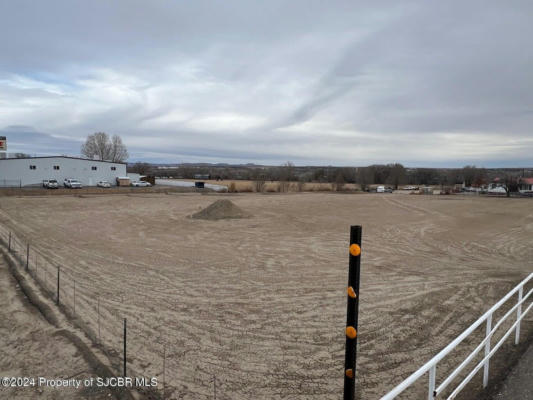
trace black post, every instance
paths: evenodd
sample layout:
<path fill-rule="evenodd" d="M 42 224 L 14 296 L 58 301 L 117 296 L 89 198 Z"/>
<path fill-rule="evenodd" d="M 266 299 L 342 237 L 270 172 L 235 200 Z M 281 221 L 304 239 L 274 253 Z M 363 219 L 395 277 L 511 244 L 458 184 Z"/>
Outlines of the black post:
<path fill-rule="evenodd" d="M 28 271 L 29 267 L 29 257 L 30 245 L 28 242 L 27 247 L 27 254 L 26 267 L 26 271 Z"/>
<path fill-rule="evenodd" d="M 73 311 L 75 315 L 76 313 L 76 307 L 75 309 L 76 303 L 76 288 L 75 283 L 76 283 L 74 279 L 73 284 Z"/>
<path fill-rule="evenodd" d="M 9 238 L 8 251 L 11 252 L 11 232 L 9 232 Z"/>
<path fill-rule="evenodd" d="M 354 400 L 355 396 L 356 360 L 357 350 L 358 314 L 359 291 L 360 283 L 360 262 L 362 226 L 351 226 L 350 234 L 349 261 L 349 270 L 347 294 L 347 309 L 346 338 L 345 365 L 344 388 L 344 400 Z"/>
<path fill-rule="evenodd" d="M 101 345 L 101 339 L 100 322 L 100 306 L 99 295 L 97 298 L 97 303 L 98 321 L 98 341 Z"/>
<path fill-rule="evenodd" d="M 127 331 L 126 318 L 124 318 L 124 325 L 123 344 L 123 348 L 124 346 L 123 353 L 123 357 L 124 355 L 123 362 L 123 376 L 126 377 L 126 347 Z"/>
<path fill-rule="evenodd" d="M 60 297 L 60 266 L 58 266 L 57 269 L 57 295 L 56 304 L 59 305 Z"/>

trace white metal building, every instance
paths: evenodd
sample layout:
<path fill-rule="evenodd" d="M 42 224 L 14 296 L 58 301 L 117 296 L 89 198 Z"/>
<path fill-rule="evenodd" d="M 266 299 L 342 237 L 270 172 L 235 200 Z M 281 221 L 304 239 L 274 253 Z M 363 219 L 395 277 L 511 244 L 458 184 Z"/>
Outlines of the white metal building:
<path fill-rule="evenodd" d="M 116 186 L 116 177 L 122 176 L 126 176 L 126 164 L 122 163 L 94 160 L 73 157 L 61 156 L 52 156 L 48 157 L 16 158 L 0 159 L 0 186 L 19 186 L 41 185 L 43 180 L 50 179 L 56 179 L 61 187 L 65 178 L 73 178 L 78 180 L 85 186 L 95 186 L 98 181 L 105 180 Z"/>

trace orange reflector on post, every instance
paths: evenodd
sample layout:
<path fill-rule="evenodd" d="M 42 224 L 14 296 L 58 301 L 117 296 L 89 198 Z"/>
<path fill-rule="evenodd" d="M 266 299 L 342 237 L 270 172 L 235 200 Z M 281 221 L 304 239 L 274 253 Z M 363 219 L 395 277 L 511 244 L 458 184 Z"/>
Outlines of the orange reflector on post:
<path fill-rule="evenodd" d="M 353 288 L 354 287 L 349 286 L 347 289 L 348 296 L 351 298 L 356 298 L 357 296 Z"/>
<path fill-rule="evenodd" d="M 361 253 L 361 249 L 359 245 L 357 244 L 351 244 L 349 250 L 351 255 L 357 257 L 355 256 L 359 256 Z"/>
<path fill-rule="evenodd" d="M 346 336 L 350 338 L 351 339 L 355 339 L 355 338 L 357 335 L 357 333 L 354 327 L 350 326 L 349 325 L 346 329 Z"/>
<path fill-rule="evenodd" d="M 353 370 L 351 369 L 347 369 L 345 372 L 347 377 L 349 378 L 353 378 Z"/>

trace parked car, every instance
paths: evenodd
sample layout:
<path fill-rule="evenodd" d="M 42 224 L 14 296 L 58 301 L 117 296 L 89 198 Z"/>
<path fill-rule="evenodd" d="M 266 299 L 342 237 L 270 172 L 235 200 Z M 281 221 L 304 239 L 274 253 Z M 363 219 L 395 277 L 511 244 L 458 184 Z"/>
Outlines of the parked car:
<path fill-rule="evenodd" d="M 66 178 L 63 183 L 65 188 L 82 188 L 82 184 L 76 179 L 68 178 Z"/>
<path fill-rule="evenodd" d="M 489 187 L 488 192 L 490 194 L 506 194 L 507 192 L 506 188 L 503 186 L 491 186 L 493 187 Z"/>
<path fill-rule="evenodd" d="M 379 186 L 376 188 L 376 192 L 379 193 L 385 193 L 385 186 Z"/>
<path fill-rule="evenodd" d="M 59 185 L 59 183 L 54 179 L 49 179 L 47 183 L 46 188 L 51 189 L 58 189 Z"/>
<path fill-rule="evenodd" d="M 50 180 L 43 180 L 42 184 L 43 188 L 53 189 L 57 189 L 59 185 L 58 184 L 57 180 L 53 179 L 48 179 Z"/>
<path fill-rule="evenodd" d="M 107 181 L 101 181 L 97 182 L 97 184 L 98 187 L 106 188 L 110 188 L 111 186 L 111 184 Z"/>
<path fill-rule="evenodd" d="M 148 182 L 144 181 L 132 181 L 131 184 L 131 186 L 138 187 L 149 187 L 152 185 Z"/>
<path fill-rule="evenodd" d="M 419 190 L 419 187 L 410 185 L 408 186 L 403 187 L 403 190 Z"/>
<path fill-rule="evenodd" d="M 385 188 L 384 192 L 387 193 L 393 193 L 393 189 L 390 187 L 385 187 Z"/>

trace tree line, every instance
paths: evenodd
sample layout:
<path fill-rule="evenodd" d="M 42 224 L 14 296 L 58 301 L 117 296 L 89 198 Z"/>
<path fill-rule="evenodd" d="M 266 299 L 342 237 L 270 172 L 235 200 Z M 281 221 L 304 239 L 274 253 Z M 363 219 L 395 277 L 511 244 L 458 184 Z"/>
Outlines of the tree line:
<path fill-rule="evenodd" d="M 313 182 L 341 184 L 354 183 L 361 185 L 363 191 L 367 186 L 377 184 L 388 185 L 396 189 L 402 185 L 433 185 L 452 186 L 456 184 L 465 184 L 465 186 L 479 186 L 487 184 L 496 176 L 517 175 L 517 171 L 510 173 L 504 170 L 490 170 L 470 165 L 460 168 L 406 168 L 401 163 L 378 164 L 362 167 L 303 166 L 295 166 L 291 161 L 278 166 L 237 165 L 233 166 L 201 165 L 182 165 L 160 169 L 147 163 L 137 163 L 129 166 L 128 171 L 149 175 L 189 179 L 194 179 L 195 175 L 209 175 L 211 179 L 230 180 L 238 180 L 294 182 Z"/>
<path fill-rule="evenodd" d="M 128 171 L 146 175 L 192 179 L 198 174 L 209 175 L 211 179 L 230 180 L 253 180 L 259 187 L 267 181 L 292 182 L 304 183 L 309 182 L 333 183 L 339 191 L 345 183 L 357 183 L 364 191 L 369 185 L 376 184 L 389 185 L 396 189 L 401 185 L 432 185 L 451 186 L 462 183 L 466 186 L 479 186 L 487 184 L 498 175 L 509 192 L 517 188 L 520 170 L 489 170 L 472 165 L 468 165 L 461 168 L 406 168 L 401 163 L 377 164 L 364 167 L 296 166 L 292 162 L 288 161 L 279 166 L 258 166 L 253 164 L 232 166 L 204 165 L 181 165 L 174 168 L 160 169 L 148 163 L 138 162 L 132 165 L 128 165 Z M 88 158 L 117 162 L 125 162 L 129 155 L 126 147 L 118 135 L 109 136 L 106 132 L 97 132 L 88 136 L 85 142 L 81 147 L 81 154 Z M 25 157 L 26 154 L 18 153 L 15 157 Z"/>

